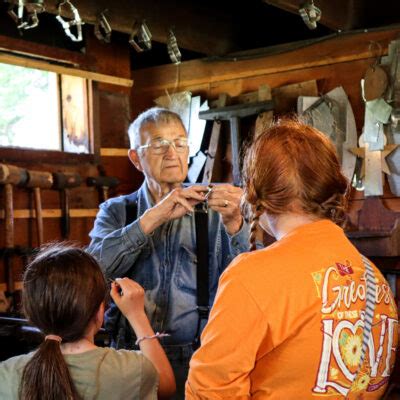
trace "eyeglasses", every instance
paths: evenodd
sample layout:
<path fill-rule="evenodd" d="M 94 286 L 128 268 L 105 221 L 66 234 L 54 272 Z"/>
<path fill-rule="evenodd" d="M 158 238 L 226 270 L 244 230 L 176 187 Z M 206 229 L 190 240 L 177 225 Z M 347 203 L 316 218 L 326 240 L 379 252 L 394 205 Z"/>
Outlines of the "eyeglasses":
<path fill-rule="evenodd" d="M 138 150 L 142 149 L 149 148 L 153 154 L 158 154 L 156 155 L 165 154 L 168 150 L 171 145 L 177 152 L 181 153 L 185 152 L 188 148 L 189 144 L 187 138 L 182 137 L 171 141 L 166 139 L 155 139 L 146 145 L 142 145 L 137 148 Z"/>

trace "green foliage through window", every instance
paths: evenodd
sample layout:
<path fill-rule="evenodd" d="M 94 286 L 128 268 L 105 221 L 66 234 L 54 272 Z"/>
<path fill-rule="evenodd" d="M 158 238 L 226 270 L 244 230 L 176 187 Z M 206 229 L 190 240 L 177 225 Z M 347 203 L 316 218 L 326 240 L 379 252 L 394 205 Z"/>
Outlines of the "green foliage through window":
<path fill-rule="evenodd" d="M 56 73 L 0 63 L 0 146 L 55 150 L 89 153 L 89 142 L 86 79 L 70 77 L 61 74 L 62 86 L 59 82 L 59 77 Z M 61 110 L 65 102 L 61 90 L 66 90 L 64 82 L 68 79 L 74 83 L 75 87 L 82 87 L 81 91 L 75 90 L 73 100 L 69 105 L 69 131 L 62 127 L 66 120 L 65 116 L 68 110 Z M 81 121 L 79 125 L 80 134 L 78 143 L 77 133 L 71 130 L 71 126 L 76 127 L 70 122 Z M 83 131 L 86 137 L 82 139 Z M 67 91 L 71 91 L 70 84 Z M 72 115 L 70 109 L 74 110 Z M 62 138 L 62 134 L 67 137 Z"/>

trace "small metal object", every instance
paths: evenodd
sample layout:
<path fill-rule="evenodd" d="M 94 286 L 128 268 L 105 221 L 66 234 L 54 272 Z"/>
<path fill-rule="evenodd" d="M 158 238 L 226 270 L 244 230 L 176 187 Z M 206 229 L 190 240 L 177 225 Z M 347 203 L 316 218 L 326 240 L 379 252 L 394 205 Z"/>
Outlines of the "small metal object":
<path fill-rule="evenodd" d="M 210 185 L 208 185 L 207 189 L 208 189 L 207 193 L 205 195 L 205 201 L 207 201 L 213 190 L 213 187 Z"/>
<path fill-rule="evenodd" d="M 394 108 L 392 111 L 390 118 L 391 125 L 392 129 L 394 132 L 398 132 L 400 129 L 400 108 L 398 109 Z"/>
<path fill-rule="evenodd" d="M 45 11 L 44 0 L 25 0 L 24 3 L 25 7 L 29 14 L 35 11 L 38 13 Z"/>
<path fill-rule="evenodd" d="M 144 20 L 140 22 L 135 20 L 130 37 L 129 42 L 132 46 L 137 52 L 141 52 L 152 49 L 152 42 L 151 44 L 152 35 Z"/>
<path fill-rule="evenodd" d="M 181 54 L 179 49 L 178 46 L 176 38 L 172 30 L 170 29 L 168 34 L 167 43 L 167 48 L 170 59 L 172 63 L 176 64 L 180 64 L 181 60 Z"/>
<path fill-rule="evenodd" d="M 82 31 L 82 25 L 85 23 L 81 19 L 78 11 L 76 7 L 68 0 L 63 0 L 58 6 L 58 14 L 56 18 L 60 23 L 64 29 L 65 33 L 71 40 L 75 42 L 79 42 L 83 40 Z M 61 11 L 63 6 L 68 5 L 72 13 L 73 13 L 74 19 L 70 21 L 65 21 L 61 15 Z M 70 29 L 72 26 L 76 26 L 77 32 L 76 36 L 72 33 Z"/>
<path fill-rule="evenodd" d="M 110 25 L 105 15 L 106 11 L 108 10 L 103 10 L 105 11 L 101 12 L 97 19 L 94 30 L 95 35 L 99 40 L 104 42 L 106 43 L 110 43 L 112 30 Z"/>
<path fill-rule="evenodd" d="M 38 20 L 37 14 L 45 10 L 43 0 L 20 0 L 11 2 L 9 6 L 8 13 L 11 17 L 16 23 L 19 30 L 25 30 L 37 27 L 39 23 L 39 18 Z M 14 8 L 15 4 L 19 7 L 16 15 Z M 25 9 L 25 19 L 24 16 L 24 7 Z"/>
<path fill-rule="evenodd" d="M 309 0 L 300 8 L 299 9 L 299 13 L 307 27 L 312 30 L 317 28 L 317 22 L 320 20 L 322 13 L 320 9 L 314 5 L 313 0 Z"/>

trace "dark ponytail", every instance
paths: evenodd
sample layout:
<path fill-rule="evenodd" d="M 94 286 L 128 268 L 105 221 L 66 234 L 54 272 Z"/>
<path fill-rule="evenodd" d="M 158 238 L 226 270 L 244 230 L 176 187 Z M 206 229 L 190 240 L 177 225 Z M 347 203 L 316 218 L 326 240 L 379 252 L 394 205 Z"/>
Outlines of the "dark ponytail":
<path fill-rule="evenodd" d="M 21 382 L 20 397 L 21 400 L 80 400 L 81 398 L 76 390 L 67 365 L 61 352 L 60 343 L 54 340 L 44 340 L 31 359 L 26 365 L 24 369 Z"/>
<path fill-rule="evenodd" d="M 83 250 L 70 244 L 53 244 L 42 249 L 37 256 L 28 266 L 24 275 L 24 285 L 22 299 L 24 311 L 30 322 L 41 330 L 46 335 L 56 335 L 60 337 L 63 343 L 76 341 L 84 337 L 87 327 L 96 315 L 101 303 L 105 301 L 107 291 L 104 277 L 99 266 L 94 258 Z M 75 387 L 66 362 L 61 352 L 60 342 L 52 339 L 44 340 L 25 367 L 22 376 L 19 392 L 20 399 L 27 400 L 80 400 L 81 398 Z"/>

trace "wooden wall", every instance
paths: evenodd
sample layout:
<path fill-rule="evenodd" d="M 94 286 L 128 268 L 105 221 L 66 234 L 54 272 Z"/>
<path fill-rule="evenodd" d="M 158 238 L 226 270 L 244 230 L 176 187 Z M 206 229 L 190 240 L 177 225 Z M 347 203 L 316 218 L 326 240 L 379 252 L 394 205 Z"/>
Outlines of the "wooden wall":
<path fill-rule="evenodd" d="M 135 83 L 132 93 L 132 110 L 134 116 L 153 104 L 153 100 L 167 91 L 171 94 L 177 92 L 187 90 L 208 99 L 216 99 L 222 92 L 234 97 L 247 92 L 256 91 L 260 85 L 266 84 L 273 88 L 310 80 L 317 80 L 319 93 L 323 94 L 340 85 L 344 88 L 352 105 L 359 134 L 362 128 L 364 119 L 364 106 L 361 96 L 360 82 L 367 68 L 375 62 L 378 56 L 387 54 L 387 44 L 399 37 L 399 28 L 342 35 L 312 45 L 288 52 L 245 60 L 231 61 L 216 61 L 196 60 L 183 63 L 177 66 L 169 65 L 135 71 L 133 75 Z M 386 206 L 400 211 L 400 200 L 392 195 L 386 185 L 383 199 Z M 356 211 L 362 207 L 363 193 L 353 191 L 351 206 L 351 220 L 355 219 Z"/>
<path fill-rule="evenodd" d="M 153 99 L 161 95 L 187 90 L 208 99 L 216 99 L 221 92 L 234 97 L 250 91 L 256 91 L 261 84 L 268 84 L 272 88 L 313 79 L 317 80 L 319 93 L 324 93 L 341 84 L 349 96 L 355 115 L 359 132 L 362 128 L 364 109 L 360 93 L 360 81 L 367 67 L 373 63 L 377 55 L 370 43 L 380 43 L 383 53 L 387 53 L 387 44 L 398 36 L 400 30 L 384 30 L 374 32 L 340 36 L 311 46 L 280 54 L 239 61 L 221 61 L 215 62 L 199 60 L 184 62 L 178 66 L 168 65 L 131 72 L 128 46 L 102 44 L 93 37 L 88 37 L 86 54 L 78 54 L 41 45 L 26 44 L 23 40 L 0 37 L 0 47 L 22 51 L 44 55 L 49 54 L 56 58 L 74 60 L 87 70 L 125 78 L 134 78 L 133 89 L 102 83 L 93 83 L 94 132 L 96 141 L 95 156 L 79 158 L 72 156 L 64 157 L 48 152 L 14 151 L 0 148 L 0 162 L 53 172 L 77 172 L 84 178 L 102 173 L 120 178 L 121 184 L 109 194 L 116 195 L 130 192 L 140 185 L 143 177 L 130 164 L 126 156 L 129 145 L 126 133 L 129 122 L 140 112 L 153 105 Z M 88 233 L 92 227 L 99 200 L 97 189 L 83 185 L 70 191 L 70 206 L 73 211 L 70 238 L 84 244 L 88 243 Z M 28 210 L 32 209 L 32 197 L 28 189 L 16 188 L 14 192 L 14 207 L 21 212 L 15 222 L 16 246 L 33 247 L 37 246 L 34 218 L 29 218 Z M 44 231 L 45 241 L 61 239 L 59 212 L 59 192 L 45 189 L 42 194 L 42 206 L 49 216 L 45 218 Z M 386 190 L 384 200 L 389 207 L 400 211 L 400 202 Z M 353 193 L 352 213 L 362 206 L 362 193 Z M 0 248 L 4 247 L 4 222 L 0 204 Z M 23 263 L 18 262 L 14 270 L 14 279 L 19 282 Z M 0 291 L 5 289 L 4 269 L 0 263 Z"/>
<path fill-rule="evenodd" d="M 69 199 L 71 214 L 69 239 L 85 244 L 89 242 L 88 234 L 92 227 L 101 197 L 97 188 L 86 186 L 86 177 L 103 174 L 117 177 L 121 182 L 118 187 L 110 191 L 110 196 L 126 193 L 139 186 L 142 177 L 131 168 L 125 152 L 110 158 L 108 148 L 128 148 L 128 142 L 126 133 L 130 118 L 131 88 L 92 81 L 93 109 L 93 132 L 95 143 L 95 155 L 79 155 L 48 151 L 36 151 L 0 148 L 0 162 L 34 170 L 53 172 L 66 172 L 77 173 L 84 179 L 80 187 L 69 189 Z M 91 35 L 87 39 L 85 54 L 78 53 L 38 44 L 27 43 L 22 39 L 13 39 L 0 35 L 0 48 L 64 60 L 69 60 L 79 65 L 79 69 L 131 80 L 130 54 L 128 46 L 103 44 Z M 15 187 L 14 192 L 15 244 L 19 249 L 33 248 L 38 245 L 36 227 L 34 218 L 32 193 L 29 189 Z M 60 193 L 55 190 L 42 190 L 41 194 L 44 217 L 44 241 L 61 240 L 60 207 Z M 13 257 L 13 275 L 16 282 L 16 288 L 20 288 L 21 274 L 25 260 L 17 255 Z M 4 226 L 4 191 L 0 191 L 0 249 L 4 248 L 5 243 Z M 5 269 L 1 260 L 0 265 L 0 292 L 5 290 Z"/>

